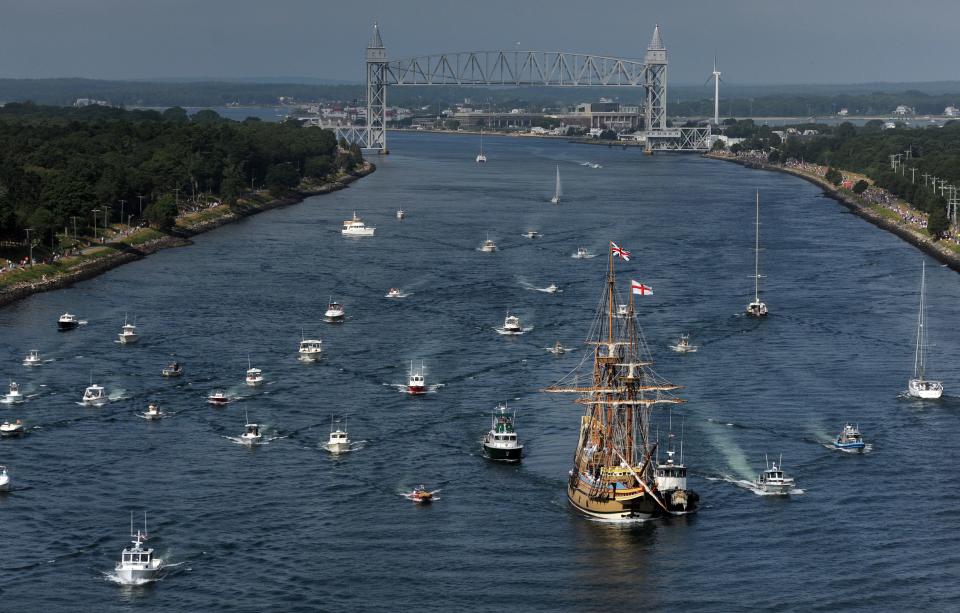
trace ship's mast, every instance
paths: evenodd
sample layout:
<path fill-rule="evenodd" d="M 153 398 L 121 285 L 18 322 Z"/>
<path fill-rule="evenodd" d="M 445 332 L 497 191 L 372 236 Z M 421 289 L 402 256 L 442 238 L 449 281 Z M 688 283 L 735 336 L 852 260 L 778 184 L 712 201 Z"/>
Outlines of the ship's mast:
<path fill-rule="evenodd" d="M 915 358 L 915 365 L 914 378 L 922 380 L 924 376 L 925 364 L 924 365 L 925 323 L 924 318 L 925 296 L 925 260 L 922 263 L 922 276 L 920 296 L 920 301 Z"/>
<path fill-rule="evenodd" d="M 759 270 L 759 190 L 757 190 L 756 195 L 755 245 L 755 302 L 759 302 L 759 277 L 760 279 Z"/>

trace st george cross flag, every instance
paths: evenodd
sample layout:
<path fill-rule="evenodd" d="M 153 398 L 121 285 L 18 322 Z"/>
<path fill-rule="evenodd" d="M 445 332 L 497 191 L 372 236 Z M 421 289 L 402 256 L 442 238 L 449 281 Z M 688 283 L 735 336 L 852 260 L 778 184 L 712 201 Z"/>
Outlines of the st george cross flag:
<path fill-rule="evenodd" d="M 620 247 L 615 243 L 611 242 L 611 253 L 621 258 L 625 261 L 630 261 L 630 252 Z"/>
<path fill-rule="evenodd" d="M 635 280 L 631 281 L 632 292 L 633 294 L 642 296 L 647 295 L 652 295 L 653 293 L 652 287 L 643 284 Z"/>

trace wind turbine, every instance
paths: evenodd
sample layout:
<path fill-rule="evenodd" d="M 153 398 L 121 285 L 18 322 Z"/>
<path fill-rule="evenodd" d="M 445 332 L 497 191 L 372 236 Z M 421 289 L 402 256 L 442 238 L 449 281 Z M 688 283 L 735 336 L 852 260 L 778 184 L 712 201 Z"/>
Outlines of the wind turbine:
<path fill-rule="evenodd" d="M 716 61 L 716 57 L 714 57 L 713 71 L 711 76 L 706 80 L 704 85 L 708 84 L 711 79 L 715 81 L 714 114 L 714 124 L 719 126 L 719 84 L 721 81 L 721 72 L 717 70 Z"/>

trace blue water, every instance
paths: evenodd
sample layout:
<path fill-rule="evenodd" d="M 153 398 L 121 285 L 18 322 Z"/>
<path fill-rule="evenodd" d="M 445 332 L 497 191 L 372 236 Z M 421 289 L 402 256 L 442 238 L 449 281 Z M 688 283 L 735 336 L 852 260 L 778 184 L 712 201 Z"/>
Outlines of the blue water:
<path fill-rule="evenodd" d="M 936 403 L 898 398 L 911 372 L 922 253 L 862 221 L 800 179 L 691 156 L 643 156 L 640 152 L 530 139 L 488 137 L 486 166 L 473 164 L 478 140 L 467 136 L 390 134 L 391 155 L 377 161 L 379 170 L 348 189 L 241 221 L 74 287 L 39 295 L 0 310 L 0 379 L 15 378 L 32 397 L 24 405 L 0 405 L 0 418 L 24 417 L 32 431 L 20 440 L 0 440 L 0 463 L 9 466 L 16 490 L 0 497 L 0 610 L 26 611 L 496 610 L 720 610 L 953 609 L 960 607 L 957 445 L 960 434 L 957 305 L 960 276 L 927 258 L 931 373 L 943 379 L 948 396 Z M 655 288 L 641 303 L 640 319 L 661 375 L 686 387 L 672 421 L 682 422 L 684 457 L 704 506 L 697 516 L 622 527 L 588 521 L 571 511 L 564 496 L 580 411 L 568 399 L 538 392 L 577 365 L 580 352 L 556 358 L 542 349 L 559 340 L 569 347 L 583 339 L 602 287 L 606 259 L 571 260 L 578 245 L 602 254 L 611 238 L 633 251 L 633 261 L 617 265 L 621 288 L 634 278 Z M 155 550 L 175 566 L 153 587 L 126 589 L 105 579 L 127 541 L 129 513 L 146 509 Z M 478 446 L 493 407 L 505 399 L 516 409 L 528 457 L 517 467 L 483 460 Z M 805 493 L 788 499 L 763 498 L 737 485 L 778 455 Z M 761 322 L 740 315 L 752 294 L 753 190 L 761 189 L 763 294 L 772 314 Z M 445 385 L 432 395 L 408 398 L 389 385 L 403 382 L 409 360 L 425 360 L 429 382 Z M 351 437 L 364 447 L 337 460 L 323 450 L 332 415 L 347 415 Z M 858 422 L 873 452 L 856 456 L 824 447 L 846 421 Z M 253 451 L 233 442 L 248 414 L 277 439 Z M 374 239 L 344 240 L 338 225 L 355 210 L 378 230 Z M 76 405 L 91 376 L 119 399 L 98 410 Z M 301 333 L 324 340 L 325 358 L 312 366 L 295 360 Z M 420 483 L 442 490 L 435 505 L 418 508 L 399 494 Z M 494 333 L 509 308 L 534 330 L 513 339 Z M 135 317 L 144 340 L 130 348 L 113 343 L 125 316 Z M 344 302 L 349 318 L 341 327 L 321 323 L 330 296 Z M 209 407 L 204 396 L 219 386 L 243 397 L 225 408 Z M 265 372 L 267 385 L 251 391 L 242 384 L 248 358 Z M 55 332 L 56 317 L 67 310 L 90 323 L 71 333 Z M 674 355 L 666 346 L 687 331 L 701 350 L 694 355 Z M 176 414 L 153 424 L 136 416 L 151 401 Z M 186 365 L 182 380 L 162 380 L 160 370 L 174 355 Z M 566 199 L 560 206 L 549 205 L 556 163 L 560 165 Z M 53 361 L 31 371 L 18 363 L 31 347 Z M 476 251 L 487 234 L 501 247 L 494 255 Z M 412 293 L 402 301 L 382 298 L 391 285 Z M 530 290 L 552 282 L 564 290 L 554 295 Z M 519 235 L 532 227 L 545 235 L 534 242 Z"/>

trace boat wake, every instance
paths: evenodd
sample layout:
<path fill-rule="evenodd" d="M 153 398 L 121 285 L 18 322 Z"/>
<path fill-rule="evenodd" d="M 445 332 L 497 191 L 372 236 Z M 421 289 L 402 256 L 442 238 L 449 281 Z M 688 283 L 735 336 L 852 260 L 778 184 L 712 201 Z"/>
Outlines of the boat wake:
<path fill-rule="evenodd" d="M 426 391 L 418 394 L 412 394 L 408 392 L 408 384 L 384 383 L 383 386 L 394 387 L 401 393 L 409 395 L 423 395 L 429 393 L 436 393 L 441 388 L 446 385 L 441 383 L 437 384 L 428 385 Z"/>
<path fill-rule="evenodd" d="M 598 169 L 602 168 L 602 165 L 595 163 L 587 161 L 581 161 L 583 162 L 579 162 L 579 165 L 587 167 L 594 169 Z"/>
<path fill-rule="evenodd" d="M 564 291 L 562 289 L 558 288 L 554 285 L 543 287 L 537 287 L 530 283 L 526 281 L 520 281 L 520 286 L 529 291 L 534 291 L 551 294 L 556 293 L 561 293 Z"/>
<path fill-rule="evenodd" d="M 868 443 L 864 445 L 863 449 L 857 449 L 839 448 L 835 446 L 831 443 L 822 443 L 824 447 L 830 450 L 851 454 L 864 454 L 869 453 L 873 451 L 873 445 Z"/>
<path fill-rule="evenodd" d="M 383 297 L 390 299 L 398 299 L 405 298 L 410 296 L 414 293 L 412 292 L 402 292 L 402 291 L 395 295 L 386 295 Z"/>
<path fill-rule="evenodd" d="M 494 327 L 493 330 L 502 335 L 513 336 L 517 336 L 531 331 L 535 328 L 532 326 L 528 326 L 530 327 L 525 327 L 518 331 L 505 330 L 503 327 Z"/>
<path fill-rule="evenodd" d="M 172 566 L 177 565 L 167 565 L 163 564 L 163 560 L 157 560 L 161 563 L 161 567 L 158 573 L 158 576 L 153 578 L 125 579 L 119 576 L 115 571 L 103 572 L 104 579 L 109 582 L 113 583 L 117 585 L 134 587 L 146 585 L 157 582 L 162 580 L 166 570 Z"/>
<path fill-rule="evenodd" d="M 349 448 L 345 451 L 341 451 L 333 455 L 343 455 L 343 454 L 363 449 L 366 445 L 368 441 L 363 440 L 351 442 Z M 332 453 L 332 452 L 328 443 L 323 443 L 318 446 L 325 451 Z"/>
<path fill-rule="evenodd" d="M 571 258 L 576 259 L 591 259 L 597 257 L 597 254 L 589 254 L 581 255 L 574 253 L 576 254 L 571 255 Z"/>
<path fill-rule="evenodd" d="M 725 477 L 721 480 L 726 481 L 746 490 L 750 491 L 756 495 L 761 496 L 768 496 L 781 497 L 783 494 L 767 492 L 756 486 L 756 484 L 749 480 Z M 787 493 L 790 495 L 800 495 L 806 493 L 801 488 L 794 488 Z"/>
<path fill-rule="evenodd" d="M 399 492 L 399 495 L 407 499 L 413 501 L 418 501 L 414 496 L 414 492 L 413 491 L 409 492 Z M 436 495 L 442 490 L 440 489 L 429 492 L 431 495 L 431 501 L 435 501 L 440 500 L 440 497 Z"/>

